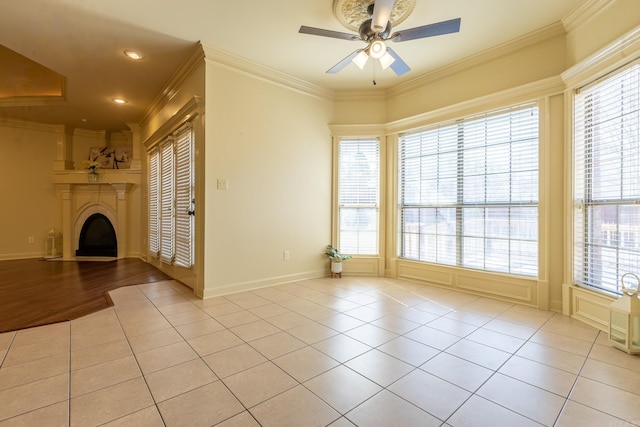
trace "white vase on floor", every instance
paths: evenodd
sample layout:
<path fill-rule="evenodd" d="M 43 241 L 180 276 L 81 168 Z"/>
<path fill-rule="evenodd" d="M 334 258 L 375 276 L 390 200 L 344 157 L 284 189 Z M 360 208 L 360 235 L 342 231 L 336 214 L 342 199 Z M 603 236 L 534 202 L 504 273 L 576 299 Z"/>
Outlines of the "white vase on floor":
<path fill-rule="evenodd" d="M 342 271 L 342 262 L 332 262 L 331 265 L 331 271 L 334 273 L 341 273 Z"/>

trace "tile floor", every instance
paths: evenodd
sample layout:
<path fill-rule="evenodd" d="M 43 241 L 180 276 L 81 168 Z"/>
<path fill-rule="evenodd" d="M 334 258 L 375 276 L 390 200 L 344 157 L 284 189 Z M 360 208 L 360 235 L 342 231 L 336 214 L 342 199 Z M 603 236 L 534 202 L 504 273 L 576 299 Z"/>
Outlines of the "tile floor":
<path fill-rule="evenodd" d="M 640 425 L 640 358 L 610 348 L 605 334 L 562 315 L 503 302 L 392 279 L 347 277 L 310 280 L 205 300 L 195 299 L 187 288 L 173 281 L 121 288 L 111 293 L 115 307 L 70 322 L 0 334 L 0 426 L 15 426 L 332 426 L 615 426 Z"/>

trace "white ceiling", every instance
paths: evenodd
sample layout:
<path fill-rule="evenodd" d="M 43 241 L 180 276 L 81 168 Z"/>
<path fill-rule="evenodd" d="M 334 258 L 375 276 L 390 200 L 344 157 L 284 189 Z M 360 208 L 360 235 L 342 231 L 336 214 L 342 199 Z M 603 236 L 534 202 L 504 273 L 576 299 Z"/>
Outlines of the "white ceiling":
<path fill-rule="evenodd" d="M 351 64 L 336 75 L 325 74 L 326 70 L 364 43 L 299 34 L 298 30 L 301 25 L 348 32 L 333 16 L 331 0 L 182 0 L 178 1 L 138 0 L 14 0 L 0 15 L 0 44 L 64 76 L 66 84 L 66 104 L 54 106 L 31 105 L 22 99 L 17 106 L 9 100 L 0 100 L 0 116 L 47 123 L 66 124 L 77 128 L 112 130 L 126 129 L 125 122 L 140 122 L 146 109 L 197 45 L 198 41 L 333 91 L 380 91 L 560 21 L 585 0 L 419 0 L 411 16 L 397 27 L 396 31 L 459 17 L 463 20 L 459 33 L 395 44 L 393 48 L 413 70 L 399 78 L 390 70 L 375 70 L 376 87 L 372 85 L 374 72 L 371 60 L 363 71 Z M 132 62 L 121 53 L 128 48 L 137 49 L 145 55 L 144 61 Z M 130 101 L 126 106 L 116 106 L 109 100 L 114 97 L 124 97 Z M 3 64 L 1 73 L 14 73 L 9 64 Z"/>

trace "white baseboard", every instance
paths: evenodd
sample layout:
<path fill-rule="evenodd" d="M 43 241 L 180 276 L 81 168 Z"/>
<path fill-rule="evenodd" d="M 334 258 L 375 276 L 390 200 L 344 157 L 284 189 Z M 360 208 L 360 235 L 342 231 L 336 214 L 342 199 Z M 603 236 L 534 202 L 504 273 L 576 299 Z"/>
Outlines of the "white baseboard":
<path fill-rule="evenodd" d="M 293 274 L 291 275 L 278 276 L 259 280 L 236 283 L 226 285 L 217 287 L 205 288 L 203 294 L 203 299 L 247 291 L 298 281 L 323 277 L 327 276 L 325 270 L 317 270 Z"/>

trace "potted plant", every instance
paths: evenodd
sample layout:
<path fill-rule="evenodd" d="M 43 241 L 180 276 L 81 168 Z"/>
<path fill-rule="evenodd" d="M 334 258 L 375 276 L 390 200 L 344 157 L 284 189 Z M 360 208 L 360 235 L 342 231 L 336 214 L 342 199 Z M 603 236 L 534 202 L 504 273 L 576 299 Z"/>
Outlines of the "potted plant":
<path fill-rule="evenodd" d="M 345 255 L 341 254 L 338 250 L 331 245 L 327 245 L 324 254 L 331 262 L 331 269 L 332 277 L 341 277 L 342 269 L 342 261 L 347 260 L 353 257 L 350 255 Z"/>
<path fill-rule="evenodd" d="M 97 182 L 98 180 L 98 174 L 96 170 L 96 168 L 101 167 L 101 163 L 93 160 L 84 160 L 83 163 L 84 167 L 89 170 L 89 172 L 88 176 L 89 182 Z"/>

